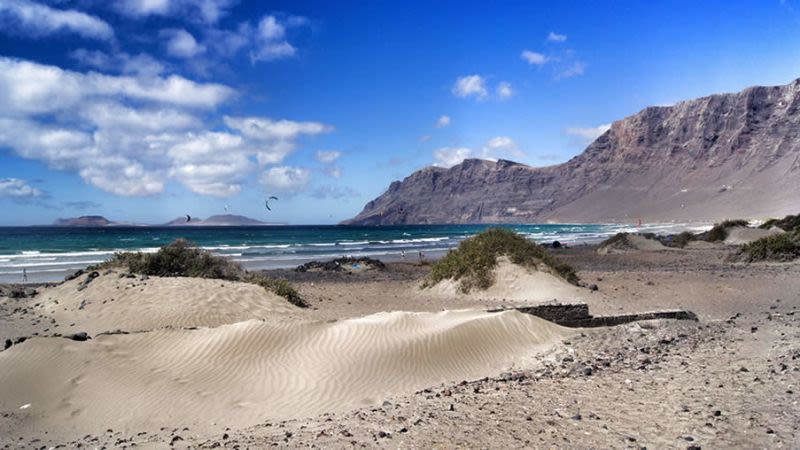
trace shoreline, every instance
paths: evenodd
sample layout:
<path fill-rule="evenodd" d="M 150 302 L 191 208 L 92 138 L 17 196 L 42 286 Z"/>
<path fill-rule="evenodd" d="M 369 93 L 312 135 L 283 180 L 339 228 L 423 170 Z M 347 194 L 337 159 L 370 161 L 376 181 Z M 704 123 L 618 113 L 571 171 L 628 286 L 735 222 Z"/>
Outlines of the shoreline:
<path fill-rule="evenodd" d="M 104 249 L 102 245 L 106 238 L 91 229 L 68 229 L 87 240 L 87 245 L 67 251 L 45 251 L 46 245 L 23 244 L 34 237 L 21 235 L 14 244 L 24 249 L 16 252 L 0 254 L 0 283 L 14 283 L 22 281 L 22 269 L 27 268 L 29 282 L 35 283 L 60 281 L 75 271 L 104 261 L 118 251 L 132 251 L 155 252 L 160 245 L 164 245 L 179 237 L 197 241 L 198 246 L 217 255 L 231 258 L 249 270 L 280 269 L 291 268 L 315 260 L 327 260 L 347 256 L 363 256 L 400 262 L 400 251 L 406 251 L 407 261 L 415 261 L 420 250 L 430 259 L 439 257 L 455 246 L 464 238 L 482 230 L 484 226 L 470 226 L 402 227 L 324 227 L 325 231 L 338 229 L 343 234 L 328 236 L 302 235 L 302 242 L 289 235 L 264 236 L 257 228 L 237 227 L 225 227 L 217 231 L 224 234 L 207 234 L 203 227 L 186 231 L 185 235 L 171 227 L 163 229 L 147 229 L 144 235 L 122 233 L 114 237 L 116 244 L 127 244 Z M 527 225 L 507 225 L 520 230 L 530 239 L 546 244 L 558 240 L 569 245 L 594 244 L 618 232 L 655 232 L 661 234 L 673 234 L 688 229 L 696 230 L 701 225 L 689 227 L 685 224 L 654 224 L 640 228 L 604 228 L 608 224 L 568 225 L 531 224 Z M 52 237 L 34 235 L 35 239 L 59 239 L 59 234 Z M 145 245 L 129 247 L 137 239 Z M 292 227 L 283 229 L 283 233 L 291 232 Z M 0 229 L 0 246 L 3 237 Z M 249 230 L 256 234 L 249 237 Z M 352 234 L 351 230 L 358 230 L 357 234 Z M 49 246 L 57 246 L 54 240 Z M 138 229 L 127 230 L 136 233 Z M 304 227 L 312 230 L 316 227 Z"/>

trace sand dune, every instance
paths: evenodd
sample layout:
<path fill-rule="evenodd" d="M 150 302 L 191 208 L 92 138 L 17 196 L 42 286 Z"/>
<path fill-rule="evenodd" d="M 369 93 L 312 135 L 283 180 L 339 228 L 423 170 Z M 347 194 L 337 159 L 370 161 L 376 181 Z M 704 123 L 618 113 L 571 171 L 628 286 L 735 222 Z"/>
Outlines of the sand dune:
<path fill-rule="evenodd" d="M 768 236 L 784 233 L 781 229 L 774 227 L 768 230 L 759 228 L 739 227 L 733 227 L 728 230 L 728 235 L 725 240 L 725 244 L 734 245 L 743 245 Z"/>
<path fill-rule="evenodd" d="M 288 317 L 302 315 L 302 310 L 290 304 L 284 299 L 254 284 L 216 280 L 192 278 L 167 278 L 151 277 L 121 278 L 116 271 L 95 279 L 84 289 L 79 291 L 78 287 L 86 276 L 73 280 L 43 291 L 39 296 L 42 300 L 40 312 L 55 319 L 61 326 L 60 332 L 85 331 L 92 335 L 102 332 L 115 330 L 138 331 L 169 327 L 212 327 L 251 319 L 272 320 L 284 320 Z"/>
<path fill-rule="evenodd" d="M 126 335 L 103 335 L 87 342 L 76 342 L 61 338 L 35 338 L 0 353 L 0 410 L 16 412 L 19 430 L 48 430 L 50 436 L 74 436 L 110 429 L 132 432 L 165 425 L 199 427 L 245 426 L 268 420 L 307 416 L 323 412 L 345 410 L 367 404 L 378 404 L 393 393 L 413 391 L 442 382 L 489 376 L 509 367 L 524 365 L 526 360 L 572 332 L 532 316 L 514 312 L 451 311 L 438 313 L 383 313 L 336 322 L 266 322 L 254 320 L 195 330 L 164 329 Z"/>
<path fill-rule="evenodd" d="M 443 280 L 430 288 L 422 290 L 422 295 L 431 297 L 476 299 L 521 304 L 531 304 L 549 302 L 557 300 L 561 303 L 583 303 L 589 291 L 573 285 L 559 277 L 547 272 L 524 267 L 513 263 L 506 257 L 499 257 L 494 273 L 496 282 L 486 290 L 473 290 L 466 294 L 459 291 L 459 282 L 451 280 Z"/>

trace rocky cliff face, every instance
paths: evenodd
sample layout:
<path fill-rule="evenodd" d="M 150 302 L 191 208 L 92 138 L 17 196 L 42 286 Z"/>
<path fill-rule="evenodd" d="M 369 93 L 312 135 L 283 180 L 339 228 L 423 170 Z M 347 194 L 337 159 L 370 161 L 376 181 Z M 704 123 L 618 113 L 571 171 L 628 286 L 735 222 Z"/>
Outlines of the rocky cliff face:
<path fill-rule="evenodd" d="M 537 168 L 502 160 L 495 162 L 471 159 L 449 169 L 430 167 L 414 173 L 402 181 L 393 182 L 385 193 L 367 204 L 362 212 L 346 224 L 446 223 L 620 222 L 644 221 L 711 221 L 726 218 L 779 216 L 800 211 L 800 79 L 784 86 L 749 88 L 739 93 L 714 95 L 684 102 L 668 107 L 651 107 L 613 124 L 610 130 L 589 145 L 583 153 L 560 165 Z"/>

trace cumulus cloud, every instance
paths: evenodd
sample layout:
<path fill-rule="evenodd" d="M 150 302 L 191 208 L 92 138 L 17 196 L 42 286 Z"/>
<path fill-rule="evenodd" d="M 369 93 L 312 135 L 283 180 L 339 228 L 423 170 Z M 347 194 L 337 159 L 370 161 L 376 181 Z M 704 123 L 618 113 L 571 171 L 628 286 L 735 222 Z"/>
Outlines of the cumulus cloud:
<path fill-rule="evenodd" d="M 447 115 L 441 115 L 437 120 L 436 124 L 436 128 L 441 128 L 449 126 L 451 122 L 451 118 Z"/>
<path fill-rule="evenodd" d="M 472 150 L 468 148 L 462 147 L 454 148 L 456 147 L 444 147 L 435 150 L 434 152 L 435 166 L 448 168 L 461 163 L 465 159 L 472 157 Z"/>
<path fill-rule="evenodd" d="M 0 178 L 0 197 L 5 197 L 18 198 L 16 199 L 39 197 L 44 194 L 38 189 L 30 186 L 27 181 L 14 178 Z"/>
<path fill-rule="evenodd" d="M 0 4 L 0 30 L 5 33 L 25 37 L 41 37 L 61 33 L 72 33 L 88 39 L 109 40 L 114 39 L 114 31 L 108 23 L 97 17 L 78 11 L 70 9 L 58 9 L 42 4 L 27 0 L 3 0 Z"/>
<path fill-rule="evenodd" d="M 434 160 L 434 166 L 448 168 L 458 164 L 469 158 L 477 158 L 495 161 L 502 158 L 509 159 L 518 159 L 524 157 L 525 153 L 520 150 L 517 145 L 510 137 L 504 136 L 497 136 L 489 140 L 481 147 L 477 150 L 465 147 L 445 147 L 437 149 L 433 152 Z"/>
<path fill-rule="evenodd" d="M 565 130 L 567 135 L 574 136 L 579 138 L 583 141 L 589 142 L 593 141 L 609 130 L 611 128 L 611 124 L 604 124 L 594 127 L 570 127 Z"/>
<path fill-rule="evenodd" d="M 514 92 L 510 83 L 506 82 L 500 82 L 497 87 L 496 90 L 497 95 L 500 100 L 505 100 L 510 98 L 513 96 Z"/>
<path fill-rule="evenodd" d="M 309 183 L 311 173 L 309 169 L 299 167 L 285 166 L 271 167 L 261 175 L 260 181 L 264 186 L 276 191 L 287 193 L 296 193 L 304 190 Z"/>
<path fill-rule="evenodd" d="M 483 99 L 488 95 L 488 91 L 486 87 L 486 81 L 481 75 L 466 75 L 458 78 L 452 88 L 452 91 L 455 96 L 464 98 L 469 97 L 475 97 L 479 99 Z"/>
<path fill-rule="evenodd" d="M 316 151 L 315 156 L 316 160 L 324 164 L 330 164 L 336 161 L 343 154 L 338 151 Z"/>
<path fill-rule="evenodd" d="M 204 45 L 199 44 L 192 34 L 183 29 L 169 29 L 163 31 L 162 35 L 167 38 L 166 47 L 167 53 L 172 56 L 178 58 L 192 58 L 207 51 Z"/>
<path fill-rule="evenodd" d="M 521 54 L 521 58 L 525 61 L 532 65 L 536 65 L 539 66 L 543 65 L 550 60 L 544 55 L 540 53 L 528 50 L 524 50 Z"/>
<path fill-rule="evenodd" d="M 294 46 L 289 43 L 286 37 L 287 29 L 302 26 L 308 23 L 307 19 L 303 17 L 291 16 L 283 20 L 274 15 L 267 15 L 262 18 L 258 25 L 255 40 L 255 48 L 250 55 L 252 62 L 263 61 L 270 61 L 288 57 L 294 56 L 297 50 Z"/>
<path fill-rule="evenodd" d="M 227 14 L 227 10 L 236 2 L 232 0 L 119 0 L 116 4 L 117 10 L 128 17 L 143 18 L 150 16 L 161 16 L 190 17 L 209 24 L 214 24 L 222 17 Z"/>
<path fill-rule="evenodd" d="M 550 31 L 547 37 L 547 40 L 551 42 L 555 42 L 559 43 L 564 42 L 567 40 L 567 36 L 563 34 L 560 34 Z"/>
<path fill-rule="evenodd" d="M 80 48 L 70 52 L 69 55 L 72 59 L 80 63 L 81 65 L 106 72 L 113 72 L 117 73 L 138 75 L 149 77 L 160 75 L 165 72 L 166 68 L 164 64 L 146 53 L 142 53 L 134 55 L 123 52 L 111 54 L 98 50 L 89 50 Z"/>
<path fill-rule="evenodd" d="M 167 182 L 173 179 L 198 194 L 222 197 L 238 193 L 247 176 L 256 172 L 260 164 L 278 164 L 294 149 L 300 137 L 330 131 L 333 127 L 315 122 L 298 122 L 256 117 L 224 117 L 225 129 L 208 130 L 204 125 L 210 114 L 236 94 L 230 87 L 211 83 L 199 83 L 177 76 L 116 76 L 76 72 L 16 59 L 0 57 L 0 128 L 0 147 L 9 148 L 21 157 L 41 161 L 53 168 L 78 173 L 87 183 L 114 194 L 129 196 L 153 195 L 162 192 Z"/>
<path fill-rule="evenodd" d="M 503 158 L 506 159 L 517 159 L 525 157 L 525 153 L 520 150 L 515 142 L 510 137 L 504 136 L 498 136 L 488 140 L 486 144 L 481 148 L 480 157 L 483 159 L 495 160 Z"/>

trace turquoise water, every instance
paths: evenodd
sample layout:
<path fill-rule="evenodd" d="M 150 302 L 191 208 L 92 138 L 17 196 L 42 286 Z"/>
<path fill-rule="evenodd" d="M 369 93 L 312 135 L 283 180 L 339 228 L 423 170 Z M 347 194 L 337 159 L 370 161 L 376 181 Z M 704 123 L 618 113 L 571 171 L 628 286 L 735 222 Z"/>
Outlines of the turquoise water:
<path fill-rule="evenodd" d="M 57 281 L 75 270 L 104 261 L 118 250 L 151 252 L 177 238 L 186 238 L 216 254 L 230 257 L 249 269 L 293 267 L 307 261 L 333 258 L 346 255 L 367 256 L 388 260 L 399 259 L 401 252 L 405 252 L 408 258 L 417 258 L 420 250 L 428 257 L 434 257 L 457 245 L 463 239 L 485 229 L 490 225 L 406 225 L 373 227 L 345 226 L 198 227 L 113 227 L 91 228 L 37 227 L 0 227 L 0 282 L 20 282 L 24 268 L 30 281 Z M 627 225 L 600 225 L 590 224 L 574 225 L 532 224 L 534 225 L 505 225 L 539 243 L 549 243 L 555 240 L 572 244 L 598 241 L 617 232 L 634 230 L 662 232 L 679 225 L 654 225 L 638 228 Z"/>

